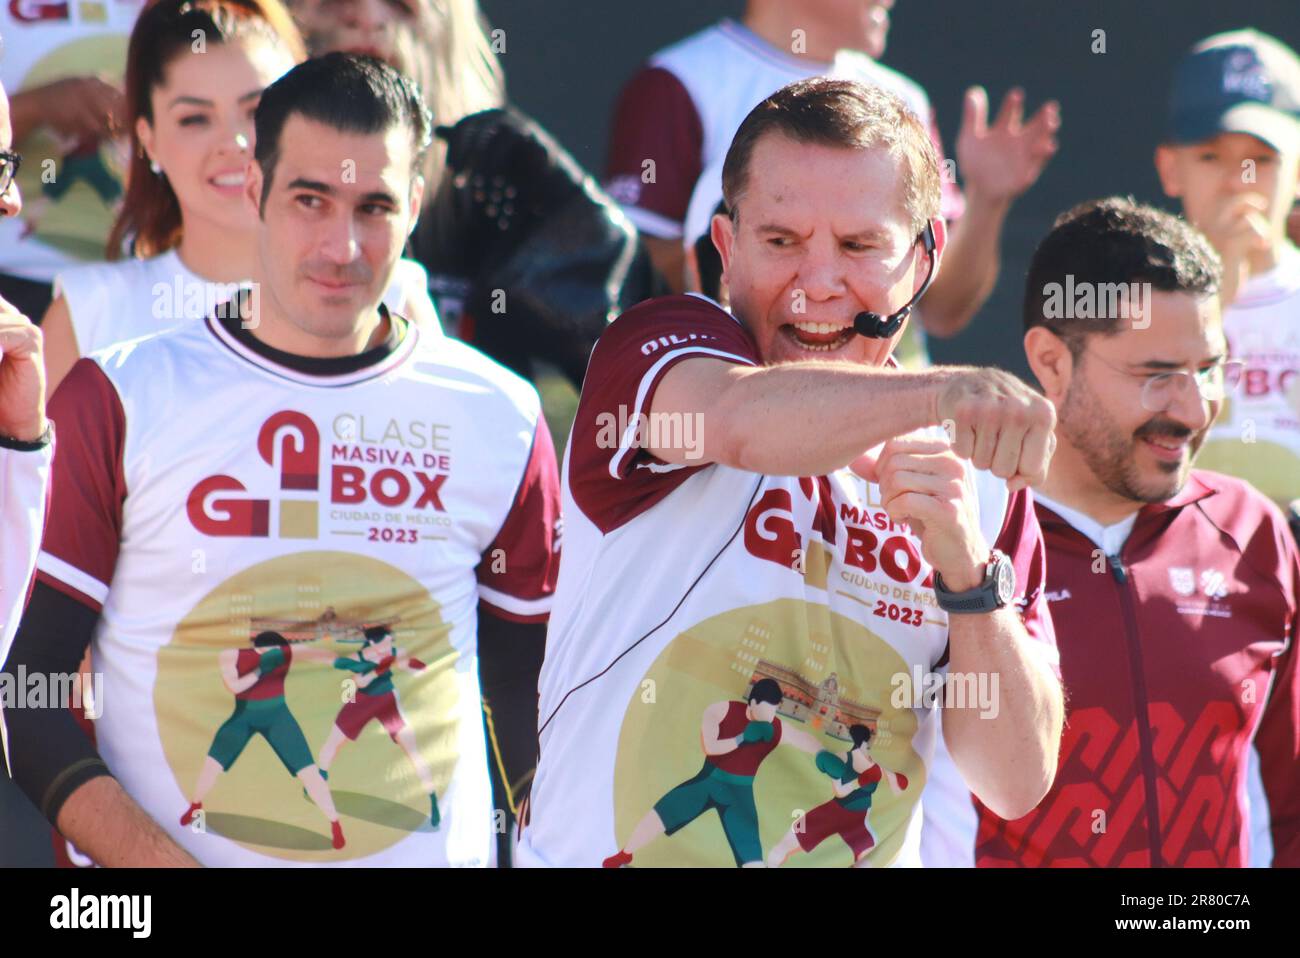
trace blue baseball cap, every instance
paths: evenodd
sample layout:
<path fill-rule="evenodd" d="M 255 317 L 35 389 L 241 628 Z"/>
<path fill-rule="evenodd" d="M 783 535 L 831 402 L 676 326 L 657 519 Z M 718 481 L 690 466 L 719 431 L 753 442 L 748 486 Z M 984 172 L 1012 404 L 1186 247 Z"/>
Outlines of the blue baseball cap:
<path fill-rule="evenodd" d="M 1229 132 L 1250 134 L 1286 155 L 1300 152 L 1300 57 L 1290 48 L 1274 38 L 1251 28 L 1218 34 L 1198 43 L 1177 65 L 1170 101 L 1168 142 L 1179 144 L 1198 143 Z"/>

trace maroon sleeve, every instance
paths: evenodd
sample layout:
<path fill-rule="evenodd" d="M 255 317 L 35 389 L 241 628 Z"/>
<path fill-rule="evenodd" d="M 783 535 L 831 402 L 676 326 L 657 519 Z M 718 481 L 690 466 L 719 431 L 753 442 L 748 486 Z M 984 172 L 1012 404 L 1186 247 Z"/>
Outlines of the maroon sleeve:
<path fill-rule="evenodd" d="M 932 110 L 929 126 L 929 133 L 940 164 L 941 180 L 941 199 L 940 214 L 949 224 L 963 216 L 965 206 L 964 197 L 955 177 L 947 174 L 948 166 L 942 141 L 935 116 Z"/>
<path fill-rule="evenodd" d="M 698 466 L 666 464 L 645 450 L 657 430 L 666 430 L 686 443 L 699 438 L 703 423 L 679 421 L 660 423 L 649 420 L 653 394 L 666 372 L 683 359 L 704 356 L 738 364 L 759 365 L 758 351 L 751 337 L 735 318 L 706 300 L 690 296 L 675 296 L 646 301 L 621 316 L 601 335 L 590 360 L 570 440 L 568 487 L 578 508 L 605 534 L 650 508 L 707 463 Z"/>
<path fill-rule="evenodd" d="M 1300 867 L 1300 664 L 1300 612 L 1297 608 L 1297 600 L 1300 596 L 1300 559 L 1284 525 L 1280 531 L 1284 539 L 1283 562 L 1290 568 L 1282 570 L 1281 581 L 1289 584 L 1290 621 L 1286 648 L 1278 659 L 1263 717 L 1253 741 L 1259 757 L 1262 782 L 1269 809 L 1274 867 Z"/>
<path fill-rule="evenodd" d="M 1060 675 L 1059 657 L 1053 624 L 1048 609 L 1045 595 L 1046 581 L 1046 552 L 1044 540 L 1029 489 L 1023 489 L 1010 495 L 1003 526 L 994 547 L 1010 557 L 1015 570 L 1016 585 L 1015 600 L 1030 639 L 1038 645 L 1059 679 Z"/>
<path fill-rule="evenodd" d="M 53 459 L 49 517 L 38 562 L 38 579 L 100 613 L 113 575 L 118 554 L 126 489 L 123 468 L 125 417 L 118 393 L 97 363 L 85 358 L 77 362 L 51 398 L 47 416 L 56 423 L 59 438 Z"/>
<path fill-rule="evenodd" d="M 250 649 L 241 649 L 237 651 L 236 664 L 236 672 L 238 676 L 244 676 L 251 672 L 256 670 L 260 659 L 260 654 Z"/>
<path fill-rule="evenodd" d="M 519 623 L 547 622 L 559 567 L 560 531 L 560 505 L 559 482 L 553 441 L 544 417 L 539 413 L 529 457 L 513 503 L 501 528 L 483 556 L 477 570 L 481 603 L 499 617 Z"/>
<path fill-rule="evenodd" d="M 621 93 L 613 117 L 605 184 L 609 194 L 629 210 L 634 221 L 645 234 L 668 239 L 680 238 L 693 189 L 703 169 L 703 132 L 700 117 L 688 91 L 674 74 L 663 68 L 646 66 L 633 76 Z"/>

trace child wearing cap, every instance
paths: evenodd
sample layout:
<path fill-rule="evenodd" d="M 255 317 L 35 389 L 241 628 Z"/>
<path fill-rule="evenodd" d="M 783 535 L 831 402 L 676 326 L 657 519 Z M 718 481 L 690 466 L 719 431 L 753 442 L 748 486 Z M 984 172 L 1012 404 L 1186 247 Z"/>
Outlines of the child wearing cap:
<path fill-rule="evenodd" d="M 1287 236 L 1287 218 L 1300 191 L 1300 59 L 1286 44 L 1252 29 L 1219 34 L 1197 44 L 1180 62 L 1174 76 L 1167 139 L 1156 149 L 1155 162 L 1166 195 L 1180 199 L 1186 218 L 1206 234 L 1223 260 L 1224 329 L 1233 355 L 1246 361 L 1247 370 L 1202 449 L 1198 465 L 1245 478 L 1287 510 L 1300 496 L 1300 252 Z"/>

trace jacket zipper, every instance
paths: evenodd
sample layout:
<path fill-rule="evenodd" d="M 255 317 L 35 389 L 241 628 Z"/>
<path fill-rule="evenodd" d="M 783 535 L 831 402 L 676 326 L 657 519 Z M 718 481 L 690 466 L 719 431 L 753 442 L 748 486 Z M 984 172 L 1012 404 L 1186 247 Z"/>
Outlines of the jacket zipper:
<path fill-rule="evenodd" d="M 1148 701 L 1141 659 L 1136 617 L 1128 575 L 1123 566 L 1121 557 L 1117 555 L 1106 556 L 1113 576 L 1119 587 L 1119 596 L 1125 622 L 1125 629 L 1135 704 L 1135 717 L 1140 744 L 1146 799 L 1151 867 L 1164 867 L 1161 839 L 1156 770 L 1149 717 Z"/>

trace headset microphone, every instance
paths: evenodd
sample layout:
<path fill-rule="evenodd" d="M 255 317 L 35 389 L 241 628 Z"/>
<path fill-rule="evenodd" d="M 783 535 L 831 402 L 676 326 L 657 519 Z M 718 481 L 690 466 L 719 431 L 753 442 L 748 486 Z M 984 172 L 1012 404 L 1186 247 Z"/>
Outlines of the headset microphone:
<path fill-rule="evenodd" d="M 898 311 L 884 318 L 878 314 L 866 311 L 857 314 L 852 327 L 856 333 L 868 338 L 888 339 L 896 334 L 930 286 L 935 273 L 935 241 L 932 222 L 928 221 L 920 237 L 928 258 L 928 269 L 925 281 L 909 301 Z"/>

